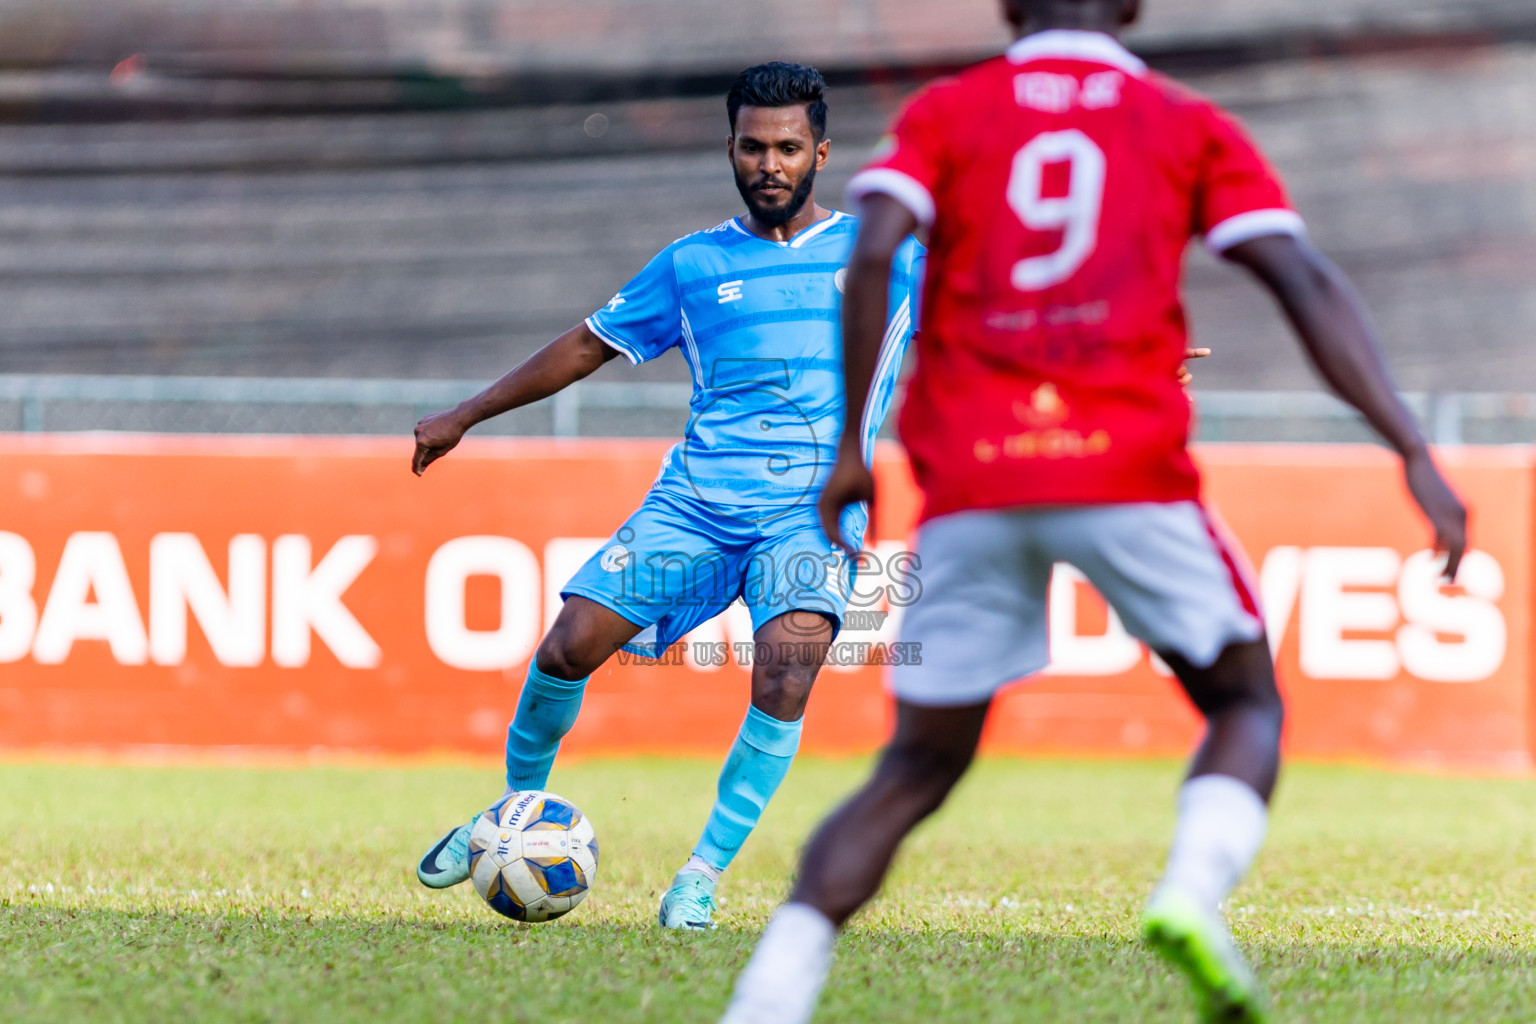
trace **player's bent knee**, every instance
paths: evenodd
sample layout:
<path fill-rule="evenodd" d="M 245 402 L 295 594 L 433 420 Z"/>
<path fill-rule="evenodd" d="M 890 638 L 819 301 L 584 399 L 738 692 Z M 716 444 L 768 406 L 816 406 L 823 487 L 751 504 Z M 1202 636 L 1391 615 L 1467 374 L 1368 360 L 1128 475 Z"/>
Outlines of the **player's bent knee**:
<path fill-rule="evenodd" d="M 561 680 L 574 681 L 586 678 L 598 666 L 590 664 L 591 656 L 569 632 L 553 628 L 541 642 L 536 653 L 536 664 L 540 672 Z"/>
<path fill-rule="evenodd" d="M 759 663 L 755 666 L 752 687 L 752 704 L 765 714 L 783 721 L 798 720 L 803 714 L 817 673 L 815 667 L 784 662 Z"/>

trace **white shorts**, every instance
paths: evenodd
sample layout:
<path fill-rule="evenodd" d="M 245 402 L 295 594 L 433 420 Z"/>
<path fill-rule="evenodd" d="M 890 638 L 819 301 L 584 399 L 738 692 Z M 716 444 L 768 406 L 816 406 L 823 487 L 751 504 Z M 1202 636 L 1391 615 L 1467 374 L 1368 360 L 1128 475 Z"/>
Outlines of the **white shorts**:
<path fill-rule="evenodd" d="M 969 511 L 927 521 L 917 533 L 919 596 L 903 615 L 901 640 L 920 645 L 920 663 L 893 667 L 890 686 L 901 701 L 932 706 L 960 706 L 985 702 L 1003 685 L 1044 669 L 1050 661 L 1047 616 L 1049 583 L 1054 564 L 1065 561 L 1080 570 L 1115 610 L 1129 632 L 1154 650 L 1176 653 L 1198 667 L 1210 666 L 1229 644 L 1261 640 L 1265 629 L 1243 556 L 1202 506 L 1194 502 Z"/>

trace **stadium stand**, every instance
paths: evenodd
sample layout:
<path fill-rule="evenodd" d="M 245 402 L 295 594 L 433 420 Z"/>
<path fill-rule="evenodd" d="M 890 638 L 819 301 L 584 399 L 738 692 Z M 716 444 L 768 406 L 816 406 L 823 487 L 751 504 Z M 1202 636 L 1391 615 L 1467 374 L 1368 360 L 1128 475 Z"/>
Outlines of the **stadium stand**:
<path fill-rule="evenodd" d="M 725 123 L 716 91 L 720 74 L 755 56 L 808 56 L 742 32 L 735 4 L 669 3 L 659 26 L 646 21 L 650 3 L 409 3 L 402 0 L 140 3 L 10 4 L 0 18 L 0 111 L 0 279 L 0 369 L 7 373 L 144 373 L 478 378 L 494 374 L 606 299 L 652 253 L 682 232 L 729 217 L 737 203 L 721 154 Z M 1318 239 L 1356 277 L 1379 317 L 1406 388 L 1536 391 L 1536 18 L 1527 2 L 1156 0 L 1136 46 L 1245 117 L 1285 171 Z M 785 0 L 824 14 L 826 57 L 840 62 L 832 125 L 838 149 L 822 194 L 832 200 L 917 76 L 996 46 L 990 0 L 941 5 L 892 0 L 825 4 Z M 1201 369 L 1202 384 L 1233 388 L 1308 388 L 1312 382 L 1273 314 L 1234 274 L 1197 256 L 1190 272 L 1197 337 L 1222 355 Z M 538 82 L 582 85 L 597 99 L 560 105 L 537 102 Z M 603 376 L 681 381 L 682 363 L 665 359 L 638 371 L 608 367 Z M 140 48 L 150 55 L 120 68 L 113 87 L 106 67 Z M 636 74 L 663 59 L 688 74 Z M 688 18 L 690 46 L 676 46 L 677 19 Z"/>

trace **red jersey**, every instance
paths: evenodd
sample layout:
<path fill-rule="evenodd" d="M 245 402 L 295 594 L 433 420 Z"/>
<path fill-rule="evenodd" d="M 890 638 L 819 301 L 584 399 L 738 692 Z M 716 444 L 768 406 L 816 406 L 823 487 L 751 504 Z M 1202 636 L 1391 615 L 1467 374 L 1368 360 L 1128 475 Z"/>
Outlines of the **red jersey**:
<path fill-rule="evenodd" d="M 1199 476 L 1186 450 L 1191 406 L 1176 377 L 1188 340 L 1179 291 L 1183 254 L 1190 237 L 1202 235 L 1216 252 L 1263 235 L 1305 231 L 1278 177 L 1235 121 L 1207 101 L 1151 72 L 1108 34 L 1052 30 L 1024 37 L 1006 55 L 918 93 L 849 190 L 852 196 L 889 193 L 932 230 L 916 366 L 900 419 L 900 433 L 926 498 L 925 518 L 971 508 L 1186 500 L 1199 497 Z"/>

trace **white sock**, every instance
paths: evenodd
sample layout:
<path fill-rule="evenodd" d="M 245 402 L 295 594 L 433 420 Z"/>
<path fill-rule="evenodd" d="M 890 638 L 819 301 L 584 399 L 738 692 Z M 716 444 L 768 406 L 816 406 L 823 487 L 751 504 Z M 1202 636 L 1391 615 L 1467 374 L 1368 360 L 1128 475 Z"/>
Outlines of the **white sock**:
<path fill-rule="evenodd" d="M 702 874 L 713 882 L 718 882 L 723 874 L 723 870 L 711 865 L 695 853 L 678 873 L 695 873 Z"/>
<path fill-rule="evenodd" d="M 1179 814 L 1166 871 L 1160 886 L 1177 890 L 1214 912 L 1247 872 L 1266 836 L 1268 811 L 1264 802 L 1252 787 L 1230 776 L 1205 775 L 1189 780 L 1181 789 L 1178 800 Z"/>
<path fill-rule="evenodd" d="M 810 905 L 791 903 L 780 907 L 770 920 L 751 959 L 738 979 L 732 1000 L 720 1024 L 807 1024 L 813 1013 L 830 965 L 836 930 L 829 919 Z"/>

